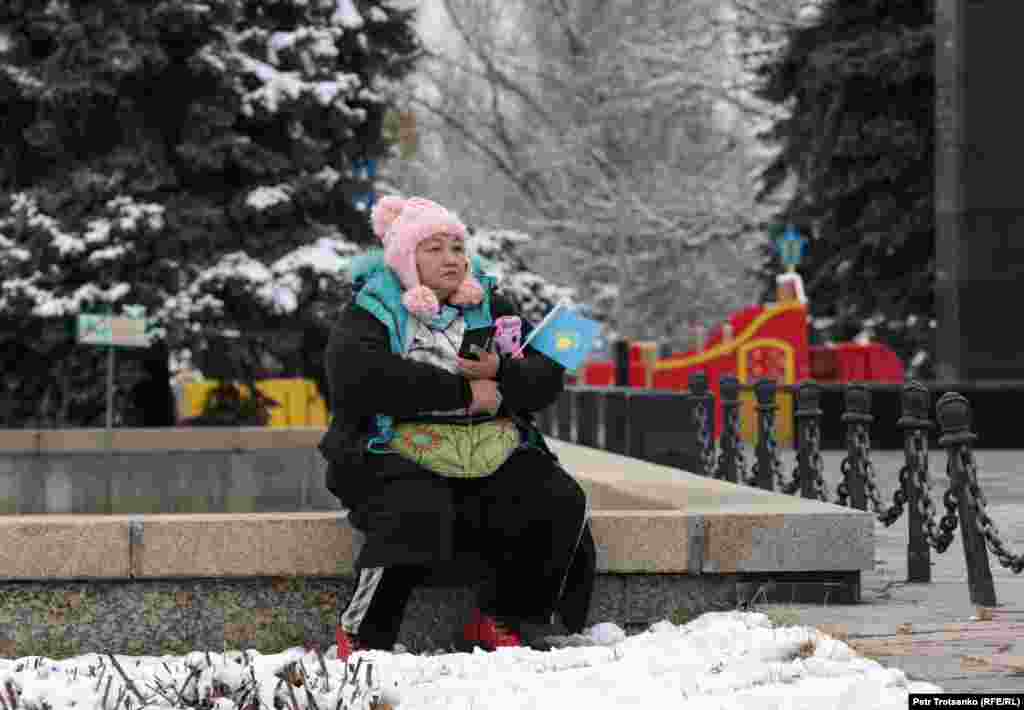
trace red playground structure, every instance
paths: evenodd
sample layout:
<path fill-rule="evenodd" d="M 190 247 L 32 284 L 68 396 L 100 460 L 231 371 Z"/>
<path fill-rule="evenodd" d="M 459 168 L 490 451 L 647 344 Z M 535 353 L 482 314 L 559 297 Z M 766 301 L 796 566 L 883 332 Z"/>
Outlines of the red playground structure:
<path fill-rule="evenodd" d="M 720 432 L 722 416 L 718 389 L 720 375 L 735 375 L 742 385 L 751 385 L 761 378 L 773 378 L 780 385 L 792 385 L 810 379 L 822 384 L 858 381 L 864 382 L 903 383 L 905 366 L 892 350 L 880 343 L 845 343 L 810 347 L 808 340 L 808 311 L 799 276 L 793 272 L 779 276 L 778 302 L 748 307 L 736 312 L 712 330 L 706 341 L 693 350 L 658 358 L 656 342 L 635 342 L 630 345 L 628 387 L 686 391 L 690 374 L 703 370 L 716 397 L 715 432 Z M 583 385 L 610 386 L 615 384 L 615 363 L 610 361 L 590 361 L 582 369 L 577 381 Z M 779 411 L 777 419 L 780 444 L 792 443 L 793 396 L 781 389 L 778 396 Z M 741 415 L 744 439 L 755 440 L 753 392 L 745 389 L 741 395 Z"/>

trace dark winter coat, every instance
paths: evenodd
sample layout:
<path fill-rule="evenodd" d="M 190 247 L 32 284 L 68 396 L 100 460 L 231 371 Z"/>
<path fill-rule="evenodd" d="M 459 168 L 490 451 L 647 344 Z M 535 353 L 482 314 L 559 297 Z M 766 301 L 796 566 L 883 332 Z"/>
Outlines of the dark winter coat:
<path fill-rule="evenodd" d="M 350 511 L 353 525 L 357 525 L 361 501 L 391 481 L 420 468 L 391 450 L 386 444 L 394 417 L 406 418 L 422 412 L 467 408 L 473 400 L 469 379 L 426 363 L 409 360 L 401 355 L 409 314 L 400 303 L 401 285 L 378 251 L 357 260 L 353 266 L 354 297 L 332 330 L 325 357 L 332 420 L 319 448 L 328 462 L 326 485 Z M 498 379 L 503 399 L 498 415 L 512 417 L 519 426 L 525 447 L 538 449 L 557 466 L 557 460 L 533 422 L 533 413 L 552 405 L 563 390 L 564 368 L 527 346 L 521 359 L 502 358 Z M 397 551 L 390 560 L 373 559 L 372 564 L 421 564 L 446 556 L 443 532 L 429 532 L 439 540 L 424 540 L 424 525 L 409 525 L 406 536 L 403 530 L 403 510 L 410 521 L 421 515 L 416 500 L 392 500 L 394 524 L 389 525 L 389 534 L 405 542 L 388 550 L 408 550 L 407 556 Z M 495 318 L 519 315 L 514 304 L 495 290 L 495 279 L 483 273 L 479 260 L 473 260 L 474 274 L 485 290 L 482 304 L 462 308 L 466 323 L 464 349 L 467 343 L 483 345 L 494 331 Z M 588 524 L 566 586 L 565 602 L 576 609 L 560 610 L 563 618 L 580 617 L 589 603 L 594 573 L 594 545 Z M 522 332 L 524 341 L 532 328 L 524 318 Z"/>
<path fill-rule="evenodd" d="M 332 421 L 319 447 L 329 463 L 326 485 L 347 508 L 360 497 L 362 490 L 381 470 L 406 461 L 382 443 L 395 417 L 407 418 L 421 412 L 465 408 L 472 403 L 472 391 L 468 379 L 428 364 L 409 360 L 401 355 L 409 315 L 400 302 L 400 283 L 376 251 L 353 264 L 353 280 L 356 293 L 332 330 L 325 359 L 329 387 Z M 521 360 L 502 357 L 498 378 L 503 399 L 498 416 L 512 416 L 525 431 L 531 445 L 553 456 L 533 422 L 532 413 L 552 405 L 563 390 L 564 369 L 528 345 Z M 494 291 L 494 279 L 481 271 L 479 261 L 474 261 L 475 275 L 485 290 L 482 304 L 462 309 L 467 322 L 465 343 L 483 345 L 494 332 L 494 319 L 508 315 L 519 315 L 513 303 Z M 532 327 L 523 320 L 522 339 L 527 339 Z"/>

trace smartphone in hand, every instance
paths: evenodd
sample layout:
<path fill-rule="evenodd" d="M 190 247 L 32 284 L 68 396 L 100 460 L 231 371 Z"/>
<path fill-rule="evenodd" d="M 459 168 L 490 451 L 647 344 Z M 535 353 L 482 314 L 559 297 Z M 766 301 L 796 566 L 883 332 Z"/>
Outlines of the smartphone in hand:
<path fill-rule="evenodd" d="M 479 341 L 479 336 L 476 338 L 468 338 L 464 339 L 459 353 L 459 357 L 468 360 L 480 361 L 482 354 L 489 351 L 493 342 L 493 334 L 488 334 L 485 338 L 482 346 L 473 340 Z"/>

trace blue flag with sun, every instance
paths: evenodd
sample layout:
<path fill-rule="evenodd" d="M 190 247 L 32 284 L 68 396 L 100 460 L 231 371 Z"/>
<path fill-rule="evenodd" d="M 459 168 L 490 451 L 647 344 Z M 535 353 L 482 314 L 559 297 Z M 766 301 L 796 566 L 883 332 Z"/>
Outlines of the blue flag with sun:
<path fill-rule="evenodd" d="M 599 323 L 584 317 L 567 307 L 560 304 L 555 307 L 533 331 L 523 346 L 530 345 L 536 350 L 563 366 L 567 371 L 572 372 L 578 369 L 594 349 L 601 327 Z"/>

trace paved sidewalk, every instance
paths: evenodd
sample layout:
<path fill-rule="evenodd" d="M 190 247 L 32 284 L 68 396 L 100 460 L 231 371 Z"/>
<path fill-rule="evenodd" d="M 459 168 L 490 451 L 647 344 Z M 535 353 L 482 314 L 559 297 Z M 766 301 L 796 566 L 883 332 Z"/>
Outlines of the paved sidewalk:
<path fill-rule="evenodd" d="M 906 584 L 906 559 L 907 523 L 905 515 L 888 529 L 876 522 L 876 570 L 863 576 L 863 604 L 847 606 L 761 605 L 762 611 L 781 606 L 797 611 L 800 624 L 818 626 L 842 636 L 861 653 L 904 671 L 912 678 L 934 682 L 949 692 L 1024 691 L 1024 576 L 1004 569 L 993 555 L 989 555 L 998 605 L 991 613 L 991 620 L 980 620 L 970 602 L 959 529 L 951 546 L 940 555 L 932 551 L 932 582 L 928 584 Z M 989 502 L 988 510 L 1013 554 L 1024 554 L 1024 451 L 982 451 L 976 452 L 981 487 Z M 873 452 L 873 460 L 882 493 L 890 505 L 903 458 L 902 452 Z M 945 453 L 932 452 L 930 459 L 933 498 L 938 511 L 945 512 L 940 499 L 947 487 Z M 826 481 L 834 497 L 842 452 L 825 452 Z M 789 450 L 782 455 L 788 480 L 796 458 Z"/>

